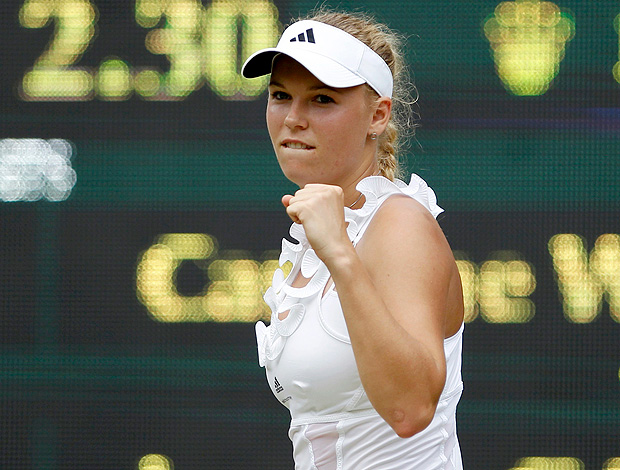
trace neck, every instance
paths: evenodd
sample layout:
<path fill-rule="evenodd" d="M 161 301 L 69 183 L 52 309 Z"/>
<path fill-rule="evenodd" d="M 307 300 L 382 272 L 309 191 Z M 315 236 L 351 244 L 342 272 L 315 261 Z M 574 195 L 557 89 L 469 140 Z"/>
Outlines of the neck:
<path fill-rule="evenodd" d="M 364 195 L 360 192 L 359 196 L 358 197 L 354 202 L 347 206 L 348 207 L 352 209 L 356 207 L 361 200 L 363 196 Z M 364 203 L 360 204 L 363 205 L 363 204 Z"/>
<path fill-rule="evenodd" d="M 365 203 L 365 199 L 361 193 L 356 188 L 357 184 L 363 179 L 369 176 L 374 176 L 379 174 L 380 172 L 374 161 L 373 164 L 364 170 L 361 175 L 354 179 L 352 182 L 345 186 L 341 186 L 344 191 L 344 206 L 354 209 L 359 209 Z"/>

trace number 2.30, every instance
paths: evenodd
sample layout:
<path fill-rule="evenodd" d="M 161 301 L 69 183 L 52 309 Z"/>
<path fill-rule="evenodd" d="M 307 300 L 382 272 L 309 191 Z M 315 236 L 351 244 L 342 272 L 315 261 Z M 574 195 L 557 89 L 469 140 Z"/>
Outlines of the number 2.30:
<path fill-rule="evenodd" d="M 41 101 L 91 100 L 96 97 L 103 100 L 127 100 L 134 93 L 146 100 L 182 100 L 205 83 L 218 95 L 226 99 L 250 99 L 262 93 L 266 86 L 266 79 L 244 80 L 239 73 L 239 58 L 245 58 L 258 49 L 272 46 L 277 40 L 280 30 L 277 7 L 269 0 L 214 0 L 206 9 L 199 0 L 135 0 L 135 21 L 142 27 L 150 29 L 145 40 L 145 47 L 153 54 L 165 55 L 171 67 L 165 73 L 153 67 L 134 67 L 119 57 L 108 57 L 95 69 L 78 65 L 82 56 L 95 39 L 98 14 L 95 5 L 89 0 L 25 0 L 19 12 L 20 24 L 27 28 L 44 28 L 53 20 L 56 27 L 47 47 L 24 75 L 20 87 L 20 95 L 24 100 Z"/>

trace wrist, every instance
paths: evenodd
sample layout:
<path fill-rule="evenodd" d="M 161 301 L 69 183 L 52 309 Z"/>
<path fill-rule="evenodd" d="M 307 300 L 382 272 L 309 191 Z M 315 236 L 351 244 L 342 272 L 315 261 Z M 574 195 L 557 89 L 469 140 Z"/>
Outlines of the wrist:
<path fill-rule="evenodd" d="M 346 242 L 341 243 L 336 246 L 331 247 L 331 249 L 326 251 L 320 256 L 332 275 L 332 276 L 336 275 L 340 272 L 345 272 L 354 269 L 355 263 L 360 261 L 355 249 L 351 242 L 347 238 Z"/>

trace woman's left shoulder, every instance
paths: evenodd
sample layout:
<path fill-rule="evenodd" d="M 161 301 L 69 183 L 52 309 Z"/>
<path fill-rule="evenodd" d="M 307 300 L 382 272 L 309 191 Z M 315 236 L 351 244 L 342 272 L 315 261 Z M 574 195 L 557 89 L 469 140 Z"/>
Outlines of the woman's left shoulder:
<path fill-rule="evenodd" d="M 423 204 L 408 196 L 396 194 L 389 197 L 376 212 L 360 244 L 367 257 L 369 247 L 372 258 L 400 256 L 402 261 L 408 258 L 414 257 L 418 259 L 443 258 L 449 263 L 453 258 L 451 249 L 441 228 L 433 215 Z"/>
<path fill-rule="evenodd" d="M 387 198 L 379 208 L 376 213 L 374 222 L 378 225 L 388 225 L 392 230 L 407 229 L 418 231 L 423 229 L 427 229 L 432 231 L 441 230 L 434 216 L 424 205 L 413 198 L 403 194 L 396 194 Z"/>

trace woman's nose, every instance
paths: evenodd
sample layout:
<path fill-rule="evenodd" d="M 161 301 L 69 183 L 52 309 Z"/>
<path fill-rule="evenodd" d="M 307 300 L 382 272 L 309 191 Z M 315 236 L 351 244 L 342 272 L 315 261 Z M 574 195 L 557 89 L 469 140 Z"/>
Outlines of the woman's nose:
<path fill-rule="evenodd" d="M 308 124 L 303 107 L 300 103 L 293 102 L 290 106 L 284 122 L 286 126 L 292 129 L 297 127 L 300 128 L 306 128 Z"/>

